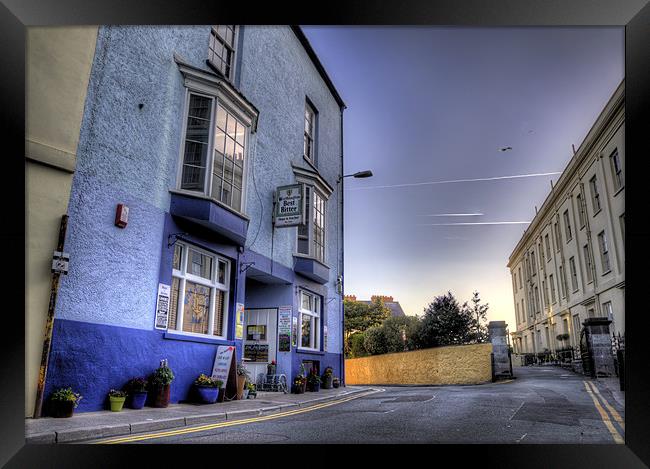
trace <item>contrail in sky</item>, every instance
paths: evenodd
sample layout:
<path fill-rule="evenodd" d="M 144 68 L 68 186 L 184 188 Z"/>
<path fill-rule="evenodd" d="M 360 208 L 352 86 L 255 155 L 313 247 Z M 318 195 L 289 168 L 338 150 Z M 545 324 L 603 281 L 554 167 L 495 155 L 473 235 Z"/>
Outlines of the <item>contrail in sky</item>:
<path fill-rule="evenodd" d="M 435 217 L 447 217 L 468 216 L 480 216 L 485 215 L 482 213 L 445 213 L 441 214 L 436 214 L 422 215 L 420 216 Z"/>
<path fill-rule="evenodd" d="M 561 174 L 561 172 L 548 172 L 546 173 L 536 173 L 515 175 L 492 177 L 482 178 L 464 179 L 432 181 L 413 183 L 394 184 L 390 185 L 374 186 L 361 187 L 347 188 L 346 190 L 352 191 L 353 190 L 375 189 L 386 188 L 409 187 L 415 186 L 428 185 L 444 184 L 465 182 L 488 181 L 510 179 L 534 177 L 554 175 Z"/>
<path fill-rule="evenodd" d="M 523 224 L 527 224 L 532 223 L 529 221 L 502 221 L 498 222 L 470 222 L 448 223 L 444 223 L 422 224 L 418 224 L 415 226 L 444 226 L 467 225 L 504 225 Z"/>

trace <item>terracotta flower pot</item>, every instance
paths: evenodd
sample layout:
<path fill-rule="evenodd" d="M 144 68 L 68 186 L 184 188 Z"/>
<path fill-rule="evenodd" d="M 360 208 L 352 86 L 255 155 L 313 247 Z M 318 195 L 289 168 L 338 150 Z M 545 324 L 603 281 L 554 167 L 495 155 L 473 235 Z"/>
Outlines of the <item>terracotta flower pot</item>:
<path fill-rule="evenodd" d="M 169 405 L 170 397 L 170 384 L 165 385 L 154 387 L 154 396 L 153 407 L 160 408 L 164 408 Z"/>
<path fill-rule="evenodd" d="M 246 380 L 246 376 L 242 375 L 237 375 L 237 400 L 239 400 L 243 399 L 244 389 Z"/>

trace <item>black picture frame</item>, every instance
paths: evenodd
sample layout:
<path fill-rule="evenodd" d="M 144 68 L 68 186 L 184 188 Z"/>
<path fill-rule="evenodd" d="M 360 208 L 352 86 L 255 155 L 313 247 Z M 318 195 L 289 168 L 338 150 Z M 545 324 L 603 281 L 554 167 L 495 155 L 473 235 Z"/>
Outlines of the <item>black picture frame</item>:
<path fill-rule="evenodd" d="M 644 224 L 644 207 L 648 198 L 644 171 L 647 149 L 646 137 L 650 110 L 650 7 L 646 0 L 611 1 L 601 0 L 496 0 L 492 1 L 472 0 L 403 1 L 390 4 L 378 1 L 332 1 L 307 9 L 304 4 L 287 8 L 275 1 L 244 8 L 239 3 L 157 0 L 143 0 L 136 2 L 69 0 L 42 2 L 31 0 L 5 0 L 0 7 L 0 44 L 3 60 L 1 81 L 5 160 L 4 203 L 2 236 L 5 248 L 4 286 L 12 301 L 5 309 L 5 333 L 2 342 L 3 354 L 0 455 L 0 463 L 9 467 L 130 467 L 135 456 L 122 447 L 46 445 L 24 446 L 24 356 L 23 317 L 18 313 L 25 305 L 21 290 L 25 287 L 19 246 L 25 241 L 25 207 L 15 201 L 25 189 L 23 178 L 19 177 L 24 169 L 24 27 L 36 25 L 94 24 L 207 24 L 227 21 L 237 24 L 385 24 L 491 26 L 625 26 L 626 124 L 625 146 L 630 157 L 626 161 L 626 247 L 634 255 L 626 257 L 626 445 L 441 445 L 423 450 L 426 464 L 450 457 L 453 464 L 504 467 L 643 467 L 650 464 L 650 414 L 648 376 L 650 352 L 645 345 L 650 328 L 644 293 L 649 251 L 642 243 L 650 239 L 650 231 Z M 152 445 L 143 447 L 137 454 L 145 454 L 150 465 L 170 463 L 170 453 L 189 463 L 196 457 L 178 447 L 172 452 L 154 450 Z M 346 454 L 328 451 L 333 461 L 354 464 L 371 452 L 362 447 Z M 237 457 L 238 448 L 221 447 L 218 451 L 243 464 L 245 460 Z M 387 444 L 371 449 L 377 455 L 394 450 Z M 402 447 L 398 452 L 413 464 L 417 460 L 405 455 L 412 449 Z"/>

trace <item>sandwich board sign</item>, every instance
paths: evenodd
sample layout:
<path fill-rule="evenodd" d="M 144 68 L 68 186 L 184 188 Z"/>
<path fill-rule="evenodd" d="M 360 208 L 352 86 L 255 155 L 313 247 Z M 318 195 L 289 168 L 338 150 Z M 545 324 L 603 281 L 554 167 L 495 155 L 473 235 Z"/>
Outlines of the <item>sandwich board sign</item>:
<path fill-rule="evenodd" d="M 297 226 L 304 223 L 303 215 L 304 213 L 304 192 L 302 184 L 292 184 L 294 185 L 279 186 L 276 191 L 275 209 L 273 213 L 273 222 L 275 227 L 288 227 Z"/>
<path fill-rule="evenodd" d="M 218 399 L 219 402 L 223 402 L 224 398 L 231 400 L 237 396 L 237 381 L 236 366 L 234 358 L 235 346 L 228 346 L 220 345 L 217 350 L 211 378 L 220 380 L 222 382 Z"/>

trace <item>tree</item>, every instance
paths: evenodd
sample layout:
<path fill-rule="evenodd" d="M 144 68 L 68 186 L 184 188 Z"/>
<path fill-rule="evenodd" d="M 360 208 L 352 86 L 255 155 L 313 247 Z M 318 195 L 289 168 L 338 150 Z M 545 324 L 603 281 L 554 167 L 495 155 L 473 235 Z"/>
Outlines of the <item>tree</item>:
<path fill-rule="evenodd" d="M 366 356 L 369 355 L 364 346 L 365 333 L 361 332 L 357 332 L 350 335 L 349 339 L 350 345 L 350 357 L 355 358 Z"/>
<path fill-rule="evenodd" d="M 478 343 L 483 343 L 488 341 L 489 336 L 487 326 L 487 312 L 489 308 L 489 303 L 481 304 L 481 302 L 478 291 L 474 291 L 470 306 L 468 306 L 468 312 L 472 319 L 472 325 L 474 340 Z"/>
<path fill-rule="evenodd" d="M 371 355 L 376 355 L 388 353 L 388 339 L 384 329 L 380 326 L 374 326 L 367 329 L 364 334 L 365 337 L 364 342 L 364 349 Z"/>
<path fill-rule="evenodd" d="M 426 348 L 447 345 L 469 343 L 474 337 L 473 323 L 467 303 L 460 305 L 450 291 L 446 295 L 438 296 L 432 301 L 424 311 L 424 315 L 421 320 L 417 336 L 417 344 L 419 348 Z"/>
<path fill-rule="evenodd" d="M 372 327 L 381 324 L 390 314 L 390 309 L 385 306 L 383 301 L 379 298 L 369 305 L 358 301 L 344 300 L 344 309 L 345 323 L 344 327 L 345 341 L 345 350 L 346 356 L 349 356 L 351 350 L 350 337 L 356 332 L 363 332 Z"/>
<path fill-rule="evenodd" d="M 417 349 L 417 337 L 419 326 L 419 318 L 415 316 L 400 316 L 398 317 L 390 317 L 383 322 L 381 326 L 384 330 L 384 334 L 386 338 L 387 346 L 387 352 L 390 353 Z"/>

